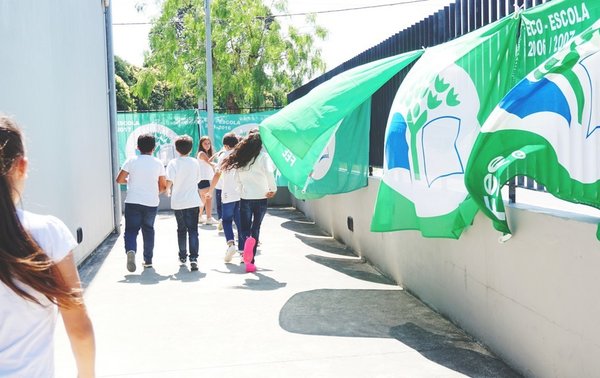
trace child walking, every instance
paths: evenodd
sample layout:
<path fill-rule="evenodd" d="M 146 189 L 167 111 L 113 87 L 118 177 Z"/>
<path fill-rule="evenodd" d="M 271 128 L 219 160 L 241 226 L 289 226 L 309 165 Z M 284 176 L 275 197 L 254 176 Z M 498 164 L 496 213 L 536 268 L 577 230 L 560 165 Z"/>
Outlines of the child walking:
<path fill-rule="evenodd" d="M 152 156 L 156 143 L 155 138 L 151 133 L 138 136 L 137 145 L 141 155 L 130 158 L 124 164 L 117 177 L 116 182 L 120 184 L 127 184 L 127 193 L 125 201 L 125 224 L 124 241 L 127 260 L 127 270 L 133 273 L 136 269 L 137 236 L 141 228 L 143 239 L 143 246 L 144 268 L 152 268 L 152 262 L 155 234 L 154 225 L 159 203 L 159 194 L 166 190 L 165 170 L 162 162 Z"/>
<path fill-rule="evenodd" d="M 218 224 L 218 221 L 212 217 L 212 201 L 207 200 L 206 196 L 209 192 L 210 183 L 214 175 L 214 164 L 210 161 L 214 154 L 214 150 L 210 138 L 207 136 L 201 136 L 199 143 L 199 151 L 197 156 L 201 169 L 202 179 L 198 184 L 198 188 L 202 201 L 200 205 L 200 215 L 204 209 L 206 216 L 201 219 L 201 223 L 208 225 Z"/>
<path fill-rule="evenodd" d="M 225 171 L 235 169 L 235 176 L 240 192 L 240 216 L 241 236 L 244 241 L 244 260 L 247 272 L 256 272 L 255 260 L 256 250 L 259 239 L 261 224 L 267 210 L 267 200 L 275 195 L 277 188 L 274 175 L 274 168 L 268 154 L 262 150 L 262 143 L 259 132 L 249 132 L 247 137 L 241 141 L 224 161 L 221 168 Z"/>
<path fill-rule="evenodd" d="M 223 230 L 227 245 L 224 260 L 226 262 L 230 262 L 238 249 L 243 249 L 243 242 L 240 231 L 240 196 L 235 179 L 235 169 L 222 170 L 222 167 L 225 160 L 233 150 L 238 143 L 238 137 L 233 133 L 226 133 L 223 138 L 224 153 L 218 168 L 213 179 L 208 193 L 212 193 L 212 189 L 216 187 L 217 183 L 221 183 L 222 221 Z M 238 232 L 238 247 L 236 248 L 232 223 L 235 222 Z M 210 200 L 210 194 L 207 198 Z"/>
<path fill-rule="evenodd" d="M 0 344 L 0 377 L 39 377 L 54 376 L 54 338 L 57 315 L 57 307 L 61 314 L 76 362 L 79 377 L 95 377 L 95 344 L 93 328 L 84 303 L 80 281 L 72 252 L 77 243 L 65 224 L 53 216 L 35 214 L 16 208 L 22 195 L 27 175 L 28 160 L 25 155 L 21 132 L 16 124 L 10 118 L 0 115 L 0 262 Z"/>
<path fill-rule="evenodd" d="M 193 146 L 193 141 L 190 136 L 185 135 L 178 138 L 175 142 L 175 147 L 180 156 L 170 161 L 167 167 L 166 173 L 167 177 L 167 192 L 171 192 L 171 207 L 174 211 L 177 224 L 177 230 L 179 253 L 179 260 L 181 264 L 185 264 L 188 257 L 186 243 L 189 242 L 189 255 L 190 267 L 192 271 L 198 271 L 198 263 L 197 263 L 199 247 L 198 226 L 198 220 L 201 200 L 197 189 L 197 185 L 201 178 L 200 166 L 197 160 L 189 156 Z"/>

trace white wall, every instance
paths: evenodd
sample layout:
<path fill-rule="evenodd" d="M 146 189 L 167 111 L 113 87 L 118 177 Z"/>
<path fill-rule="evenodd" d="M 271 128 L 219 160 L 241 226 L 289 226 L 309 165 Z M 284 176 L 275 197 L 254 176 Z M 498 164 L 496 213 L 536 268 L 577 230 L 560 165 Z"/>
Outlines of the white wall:
<path fill-rule="evenodd" d="M 314 220 L 326 231 L 352 248 L 405 288 L 435 309 L 446 316 L 486 345 L 513 367 L 528 376 L 543 377 L 597 377 L 600 371 L 600 302 L 597 297 L 600 286 L 600 243 L 596 238 L 596 226 L 593 219 L 582 217 L 576 220 L 514 207 L 507 207 L 513 233 L 512 239 L 502 245 L 498 241 L 499 233 L 492 228 L 491 222 L 480 213 L 472 226 L 458 240 L 422 238 L 417 231 L 370 233 L 369 227 L 380 179 L 370 178 L 368 187 L 352 193 L 327 197 L 313 201 L 296 201 L 297 207 Z M 354 232 L 347 230 L 347 216 L 354 218 Z"/>
<path fill-rule="evenodd" d="M 39 0 L 1 0 L 0 5 L 0 111 L 14 117 L 24 128 L 30 164 L 30 173 L 23 201 L 27 210 L 55 215 L 62 219 L 74 234 L 79 226 L 83 229 L 83 243 L 74 251 L 79 262 L 99 244 L 114 229 L 109 121 L 107 67 L 103 3 L 99 0 L 63 0 L 59 1 Z"/>

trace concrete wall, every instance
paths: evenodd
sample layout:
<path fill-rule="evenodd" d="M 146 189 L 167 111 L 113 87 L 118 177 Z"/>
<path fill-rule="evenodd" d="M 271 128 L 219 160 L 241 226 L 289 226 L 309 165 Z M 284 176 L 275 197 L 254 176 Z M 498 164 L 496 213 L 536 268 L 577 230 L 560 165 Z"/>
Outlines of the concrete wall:
<path fill-rule="evenodd" d="M 111 153 L 110 144 L 106 46 L 103 2 L 99 0 L 83 1 L 75 0 L 50 1 L 46 0 L 0 0 L 0 112 L 13 116 L 25 131 L 30 167 L 29 177 L 23 200 L 24 208 L 34 212 L 55 215 L 63 220 L 74 234 L 79 227 L 83 229 L 83 242 L 75 250 L 76 259 L 80 261 L 106 238 L 114 228 L 113 214 Z"/>
<path fill-rule="evenodd" d="M 497 242 L 500 234 L 492 228 L 490 221 L 479 213 L 472 227 L 458 240 L 422 238 L 418 232 L 370 233 L 369 227 L 380 179 L 370 178 L 367 188 L 348 194 L 332 196 L 313 201 L 295 201 L 295 205 L 334 237 L 348 245 L 405 288 L 488 346 L 509 364 L 527 376 L 542 377 L 597 377 L 600 371 L 600 302 L 597 298 L 600 285 L 600 242 L 595 238 L 596 226 L 593 219 L 581 217 L 577 220 L 512 206 L 507 209 L 513 232 L 513 238 L 503 244 Z M 347 216 L 354 218 L 354 233 L 347 229 Z"/>

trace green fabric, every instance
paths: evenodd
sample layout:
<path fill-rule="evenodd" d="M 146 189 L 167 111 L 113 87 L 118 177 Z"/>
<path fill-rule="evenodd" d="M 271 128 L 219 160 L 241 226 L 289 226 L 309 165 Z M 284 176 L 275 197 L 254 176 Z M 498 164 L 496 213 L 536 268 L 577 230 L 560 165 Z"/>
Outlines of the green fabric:
<path fill-rule="evenodd" d="M 515 176 L 528 176 L 544 186 L 549 193 L 564 200 L 600 208 L 600 174 L 598 168 L 598 152 L 600 148 L 600 115 L 597 111 L 600 79 L 600 20 L 542 64 L 509 92 L 490 116 L 476 142 L 468 163 L 465 181 L 470 194 L 479 207 L 493 222 L 494 228 L 505 233 L 511 233 L 507 220 L 501 190 L 502 186 Z"/>
<path fill-rule="evenodd" d="M 276 113 L 279 110 L 271 110 L 262 112 L 243 114 L 227 114 L 215 113 L 213 122 L 214 128 L 214 137 L 213 144 L 215 151 L 219 151 L 222 147 L 222 139 L 225 134 L 229 132 L 233 132 L 240 136 L 244 136 L 252 129 L 258 128 L 261 122 L 268 117 Z M 207 116 L 206 111 L 200 111 L 200 129 L 201 135 L 208 135 Z"/>
<path fill-rule="evenodd" d="M 288 186 L 292 194 L 298 199 L 315 199 L 330 194 L 346 193 L 366 186 L 369 167 L 369 130 L 371 110 L 371 103 L 370 98 L 344 118 L 316 164 L 304 187 L 299 187 L 290 183 Z"/>
<path fill-rule="evenodd" d="M 304 188 L 307 180 L 319 158 L 344 118 L 367 100 L 392 77 L 421 55 L 423 51 L 413 51 L 360 66 L 347 71 L 318 86 L 305 96 L 287 106 L 276 114 L 264 120 L 260 125 L 260 131 L 263 144 L 280 172 L 294 185 Z M 359 142 L 369 144 L 367 139 Z"/>
<path fill-rule="evenodd" d="M 544 4 L 527 9 L 520 14 L 521 26 L 518 43 L 518 52 L 513 81 L 514 85 L 556 52 L 560 50 L 571 38 L 582 32 L 600 18 L 600 1 L 564 0 L 554 0 Z"/>
<path fill-rule="evenodd" d="M 390 111 L 386 133 L 383 181 L 380 186 L 370 230 L 377 232 L 404 230 L 419 230 L 424 237 L 459 238 L 464 229 L 471 224 L 477 210 L 464 185 L 464 173 L 465 165 L 481 125 L 498 102 L 510 88 L 510 70 L 514 61 L 514 48 L 519 22 L 513 16 L 505 18 L 454 40 L 428 49 L 412 68 L 398 90 Z"/>
<path fill-rule="evenodd" d="M 194 146 L 191 155 L 195 157 L 198 147 L 198 119 L 196 110 L 182 110 L 180 111 L 156 112 L 139 113 L 131 112 L 117 114 L 117 132 L 119 159 L 120 167 L 124 163 L 127 158 L 139 154 L 137 147 L 137 139 L 139 135 L 146 133 L 152 133 L 156 138 L 156 148 L 154 154 L 159 159 L 166 165 L 168 161 L 178 156 L 175 150 L 174 142 L 177 137 L 186 134 L 190 136 L 194 141 Z"/>

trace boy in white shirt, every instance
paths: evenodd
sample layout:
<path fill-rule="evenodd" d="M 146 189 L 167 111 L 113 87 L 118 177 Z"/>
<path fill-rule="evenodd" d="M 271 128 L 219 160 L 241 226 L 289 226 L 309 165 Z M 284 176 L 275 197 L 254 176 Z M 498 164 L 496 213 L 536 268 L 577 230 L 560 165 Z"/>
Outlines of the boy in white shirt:
<path fill-rule="evenodd" d="M 198 271 L 198 263 L 197 263 L 199 247 L 198 227 L 199 207 L 201 200 L 197 189 L 197 185 L 201 178 L 201 173 L 200 166 L 197 159 L 189 157 L 191 151 L 193 146 L 193 141 L 190 136 L 185 135 L 178 138 L 175 142 L 176 151 L 180 154 L 180 157 L 172 160 L 168 163 L 167 170 L 167 191 L 171 190 L 171 207 L 174 211 L 177 223 L 177 229 L 179 252 L 179 259 L 181 264 L 185 264 L 187 260 L 187 253 L 186 242 L 189 242 L 189 253 L 190 267 L 192 271 Z"/>
<path fill-rule="evenodd" d="M 166 187 L 165 170 L 162 162 L 156 158 L 152 156 L 156 143 L 155 138 L 151 133 L 138 136 L 137 145 L 141 155 L 130 158 L 125 162 L 115 181 L 120 184 L 127 184 L 127 193 L 125 201 L 125 224 L 124 241 L 127 260 L 127 270 L 133 273 L 136 269 L 135 256 L 137 249 L 137 236 L 141 228 L 143 239 L 144 268 L 152 268 L 152 263 L 155 233 L 154 228 L 154 223 L 159 203 L 159 194 L 165 191 Z"/>

